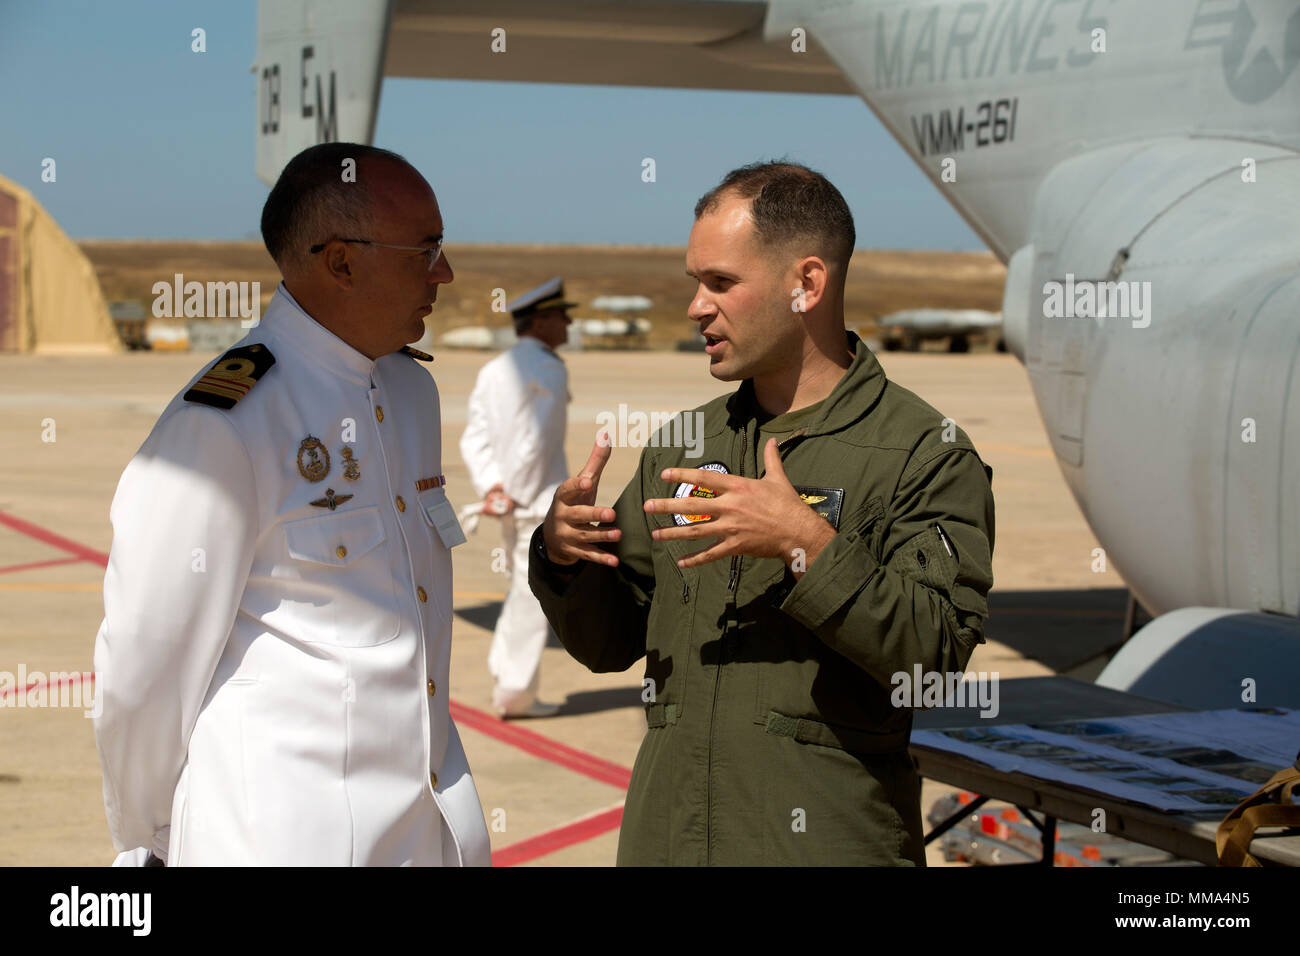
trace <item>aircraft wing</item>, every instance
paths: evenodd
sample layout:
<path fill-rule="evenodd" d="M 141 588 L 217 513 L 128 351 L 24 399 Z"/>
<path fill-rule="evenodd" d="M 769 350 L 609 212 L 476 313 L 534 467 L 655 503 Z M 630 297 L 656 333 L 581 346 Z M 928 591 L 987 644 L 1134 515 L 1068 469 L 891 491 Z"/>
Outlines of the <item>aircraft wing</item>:
<path fill-rule="evenodd" d="M 383 76 L 790 92 L 852 95 L 854 90 L 806 30 L 792 28 L 788 41 L 774 44 L 763 39 L 768 3 L 748 0 L 368 0 L 258 0 L 258 58 L 253 70 L 259 75 L 257 174 L 270 185 L 289 158 L 308 146 L 325 140 L 371 142 Z"/>
<path fill-rule="evenodd" d="M 745 0 L 549 0 L 399 0 L 394 5 L 385 74 L 392 76 L 814 93 L 854 94 L 854 90 L 814 42 L 801 52 L 791 48 L 795 43 L 765 43 L 763 32 L 768 3 Z"/>

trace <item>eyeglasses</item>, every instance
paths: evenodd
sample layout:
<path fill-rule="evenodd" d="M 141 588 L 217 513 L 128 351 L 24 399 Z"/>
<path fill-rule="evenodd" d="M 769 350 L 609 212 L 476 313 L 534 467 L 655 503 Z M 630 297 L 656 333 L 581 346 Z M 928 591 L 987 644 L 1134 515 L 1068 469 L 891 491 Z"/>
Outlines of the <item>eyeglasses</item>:
<path fill-rule="evenodd" d="M 366 239 L 343 238 L 338 240 L 347 243 L 355 243 L 366 244 L 399 250 L 419 252 L 423 253 L 427 260 L 427 267 L 429 272 L 433 271 L 440 256 L 444 240 L 439 238 L 432 247 L 417 247 L 388 244 Z M 311 247 L 309 253 L 315 254 L 323 250 L 328 243 L 320 243 Z"/>

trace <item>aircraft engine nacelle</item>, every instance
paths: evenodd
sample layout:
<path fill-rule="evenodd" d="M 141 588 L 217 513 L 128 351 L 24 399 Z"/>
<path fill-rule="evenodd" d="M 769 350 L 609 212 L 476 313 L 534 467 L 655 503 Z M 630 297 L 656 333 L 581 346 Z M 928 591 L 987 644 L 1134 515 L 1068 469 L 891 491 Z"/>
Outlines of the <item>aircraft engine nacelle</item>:
<path fill-rule="evenodd" d="M 1048 175 L 1035 203 L 1031 243 L 1011 257 L 1004 308 L 1007 343 L 1024 361 L 1064 475 L 1107 555 L 1145 606 L 1155 614 L 1193 604 L 1300 614 L 1300 230 L 1295 229 L 1295 210 L 1300 207 L 1300 160 L 1293 153 L 1236 141 L 1180 139 L 1123 145 L 1071 160 Z"/>
<path fill-rule="evenodd" d="M 1138 631 L 1107 665 L 1095 682 L 1099 685 L 1196 709 L 1228 709 L 1254 706 L 1300 708 L 1300 620 L 1271 614 L 1243 612 L 1226 608 L 1188 607 L 1161 616 Z"/>

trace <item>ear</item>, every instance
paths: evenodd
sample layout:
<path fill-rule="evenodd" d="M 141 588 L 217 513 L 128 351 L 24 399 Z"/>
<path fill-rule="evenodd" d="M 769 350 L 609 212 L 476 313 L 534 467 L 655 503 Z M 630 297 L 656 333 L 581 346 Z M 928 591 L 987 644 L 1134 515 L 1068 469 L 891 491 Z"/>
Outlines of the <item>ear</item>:
<path fill-rule="evenodd" d="M 350 289 L 356 284 L 356 261 L 350 244 L 335 240 L 327 244 L 321 255 L 323 266 L 331 282 L 341 288 Z"/>
<path fill-rule="evenodd" d="M 796 277 L 791 294 L 791 307 L 793 311 L 805 313 L 814 310 L 823 299 L 829 286 L 829 270 L 824 260 L 816 256 L 809 256 L 799 261 L 795 266 Z"/>

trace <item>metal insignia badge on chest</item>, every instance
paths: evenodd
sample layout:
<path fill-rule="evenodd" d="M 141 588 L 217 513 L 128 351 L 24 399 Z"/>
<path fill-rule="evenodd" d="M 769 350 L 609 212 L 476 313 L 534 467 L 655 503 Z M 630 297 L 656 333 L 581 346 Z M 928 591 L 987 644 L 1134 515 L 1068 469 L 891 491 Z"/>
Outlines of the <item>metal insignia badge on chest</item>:
<path fill-rule="evenodd" d="M 342 495 L 336 495 L 333 488 L 327 488 L 325 497 L 313 500 L 310 504 L 316 507 L 326 507 L 332 511 L 336 509 L 338 505 L 342 504 L 353 498 L 352 494 Z"/>
<path fill-rule="evenodd" d="M 309 434 L 301 443 L 297 452 L 297 466 L 300 474 L 310 482 L 317 482 L 322 480 L 327 476 L 330 466 L 330 460 L 329 453 L 320 440 Z"/>
<path fill-rule="evenodd" d="M 354 456 L 352 449 L 345 445 L 340 453 L 343 460 L 343 473 L 345 478 L 350 481 L 357 481 L 361 476 L 359 467 L 360 463 Z"/>
<path fill-rule="evenodd" d="M 713 490 L 691 483 L 683 482 L 678 485 L 673 494 L 675 498 L 693 497 L 700 498 L 713 498 L 717 495 Z M 673 521 L 680 526 L 710 520 L 710 515 L 673 514 Z M 728 468 L 722 462 L 709 462 L 698 467 L 703 470 L 713 471 L 722 474 L 729 474 Z"/>

